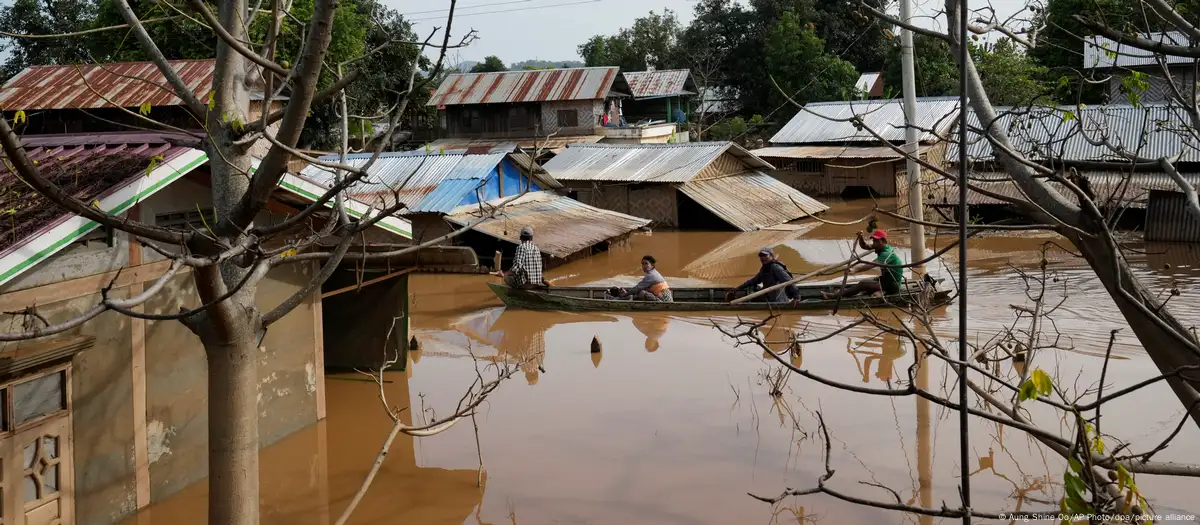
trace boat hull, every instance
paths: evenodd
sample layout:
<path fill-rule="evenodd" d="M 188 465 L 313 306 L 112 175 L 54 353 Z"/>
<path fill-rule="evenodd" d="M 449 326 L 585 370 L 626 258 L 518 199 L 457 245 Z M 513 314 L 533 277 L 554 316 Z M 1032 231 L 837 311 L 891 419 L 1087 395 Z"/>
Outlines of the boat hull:
<path fill-rule="evenodd" d="M 772 311 L 776 312 L 791 311 L 830 310 L 836 307 L 849 309 L 868 308 L 876 309 L 907 306 L 914 303 L 919 297 L 918 287 L 910 286 L 899 294 L 881 297 L 860 296 L 838 299 L 822 299 L 820 293 L 836 287 L 818 286 L 801 287 L 801 302 L 794 305 L 790 303 L 771 303 L 753 300 L 733 305 L 723 299 L 728 288 L 672 288 L 673 302 L 667 303 L 663 302 L 603 299 L 605 287 L 554 287 L 546 289 L 514 289 L 504 284 L 488 283 L 489 287 L 506 306 L 534 310 L 588 311 Z M 939 307 L 949 302 L 950 293 L 948 289 L 933 292 L 932 304 Z"/>

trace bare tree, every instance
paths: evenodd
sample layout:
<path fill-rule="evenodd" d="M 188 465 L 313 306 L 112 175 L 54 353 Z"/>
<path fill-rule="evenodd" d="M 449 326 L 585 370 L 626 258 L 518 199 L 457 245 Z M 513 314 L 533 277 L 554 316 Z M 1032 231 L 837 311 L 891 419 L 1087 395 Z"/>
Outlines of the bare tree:
<path fill-rule="evenodd" d="M 203 126 L 203 134 L 179 143 L 207 152 L 217 221 L 205 231 L 161 227 L 106 213 L 71 196 L 26 156 L 21 140 L 8 121 L 0 119 L 0 141 L 12 169 L 31 188 L 55 206 L 121 232 L 172 261 L 169 270 L 137 296 L 120 300 L 106 296 L 78 317 L 52 325 L 46 322 L 20 332 L 0 334 L 0 341 L 24 340 L 63 333 L 109 310 L 150 320 L 179 320 L 203 343 L 208 364 L 209 470 L 209 523 L 248 525 L 259 523 L 258 392 L 257 350 L 270 326 L 306 300 L 345 261 L 385 261 L 456 236 L 494 215 L 501 206 L 490 206 L 477 220 L 449 234 L 414 246 L 401 246 L 385 251 L 369 251 L 357 241 L 368 228 L 409 205 L 397 196 L 403 185 L 392 188 L 395 197 L 355 220 L 345 211 L 345 190 L 364 179 L 383 148 L 400 129 L 401 118 L 411 100 L 442 72 L 447 52 L 467 45 L 476 37 L 473 30 L 454 38 L 455 0 L 451 0 L 444 27 L 434 28 L 423 41 L 405 41 L 398 37 L 345 62 L 331 64 L 327 59 L 336 13 L 344 7 L 334 0 L 316 0 L 310 19 L 300 20 L 278 1 L 265 10 L 244 0 L 221 1 L 215 14 L 206 2 L 195 0 L 171 8 L 211 29 L 217 38 L 215 73 L 210 97 L 203 101 L 179 76 L 160 49 L 127 0 L 113 0 L 126 24 L 101 30 L 128 30 L 158 69 L 171 91 Z M 438 56 L 431 71 L 420 75 L 418 59 L 405 74 L 407 83 L 383 116 L 388 128 L 366 164 L 346 165 L 350 115 L 344 90 L 358 78 L 363 59 L 389 46 L 411 46 L 420 51 L 431 50 Z M 255 217 L 263 210 L 294 157 L 336 172 L 334 184 L 312 204 L 277 225 L 255 224 Z M 342 135 L 341 162 L 314 159 L 296 148 L 312 106 L 333 101 L 338 103 Z M 258 284 L 272 267 L 317 262 L 321 269 L 293 295 L 265 312 L 254 304 Z M 134 309 L 164 291 L 168 280 L 189 268 L 203 306 L 166 315 L 145 314 Z M 301 24 L 301 48 L 294 64 L 281 60 L 275 52 L 285 18 Z M 265 86 L 262 117 L 251 118 L 251 86 Z M 266 17 L 268 28 L 261 41 L 253 40 L 247 22 Z M 336 73 L 332 85 L 318 90 L 318 79 L 324 70 Z M 269 148 L 255 167 L 251 148 L 264 144 Z M 269 110 L 286 90 L 288 96 L 280 110 Z M 15 35 L 33 38 L 68 38 L 76 35 Z M 170 128 L 143 116 L 139 119 L 154 128 Z M 474 404 L 459 407 L 468 412 Z"/>
<path fill-rule="evenodd" d="M 1063 493 L 1056 506 L 1065 514 L 1108 514 L 1137 520 L 1154 513 L 1136 483 L 1137 475 L 1200 477 L 1200 466 L 1157 462 L 1152 458 L 1171 444 L 1188 420 L 1186 412 L 1163 442 L 1146 445 L 1123 442 L 1100 426 L 1105 405 L 1195 369 L 1175 370 L 1121 389 L 1106 390 L 1108 361 L 1119 330 L 1114 330 L 1108 342 L 1104 370 L 1098 381 L 1080 389 L 1060 377 L 1053 377 L 1038 365 L 1039 355 L 1069 348 L 1068 339 L 1054 329 L 1054 315 L 1067 302 L 1072 285 L 1067 277 L 1047 269 L 1046 252 L 1062 249 L 1052 242 L 1043 246 L 1043 262 L 1034 273 L 1012 266 L 1010 271 L 1025 284 L 1026 304 L 1012 304 L 1014 318 L 1010 325 L 982 341 L 970 344 L 971 355 L 965 363 L 953 355 L 957 342 L 946 342 L 934 327 L 931 287 L 913 291 L 908 306 L 885 312 L 864 311 L 856 320 L 824 335 L 796 332 L 784 340 L 769 340 L 762 334 L 773 318 L 758 322 L 744 321 L 729 327 L 717 325 L 718 330 L 738 343 L 758 347 L 781 368 L 840 391 L 869 396 L 914 397 L 1025 433 L 1065 461 Z M 888 334 L 916 351 L 906 376 L 882 389 L 855 385 L 825 377 L 799 365 L 792 359 L 804 346 L 848 334 L 853 330 L 872 332 L 868 339 Z M 1057 510 L 1052 508 L 1022 510 L 1020 499 L 1016 508 L 984 510 L 967 505 L 932 507 L 905 502 L 893 489 L 875 483 L 859 482 L 886 492 L 886 500 L 863 496 L 835 487 L 834 471 L 830 466 L 830 428 L 819 410 L 814 414 L 825 443 L 825 471 L 812 488 L 788 489 L 776 496 L 750 496 L 775 505 L 789 497 L 822 494 L 852 503 L 927 516 L 949 518 L 1021 519 Z M 940 363 L 950 370 L 969 369 L 976 379 L 953 371 L 937 390 L 917 377 Z M 962 380 L 979 401 L 964 406 L 947 394 Z M 785 379 L 769 373 L 772 396 L 777 396 Z M 959 447 L 971 447 L 969 442 L 963 439 Z M 1014 494 L 1019 498 L 1024 494 L 1019 487 Z"/>

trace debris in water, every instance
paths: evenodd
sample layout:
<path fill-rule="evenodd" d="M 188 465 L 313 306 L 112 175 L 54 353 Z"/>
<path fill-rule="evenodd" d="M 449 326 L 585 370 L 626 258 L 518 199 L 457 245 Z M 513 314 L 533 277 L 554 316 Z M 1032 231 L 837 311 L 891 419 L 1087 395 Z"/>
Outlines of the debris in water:
<path fill-rule="evenodd" d="M 595 335 L 591 343 L 591 353 L 598 353 L 602 351 L 602 346 L 598 338 L 599 337 Z"/>
<path fill-rule="evenodd" d="M 418 350 L 420 349 L 420 345 L 417 339 L 414 334 L 411 338 L 411 339 L 409 343 L 409 349 L 412 350 Z"/>

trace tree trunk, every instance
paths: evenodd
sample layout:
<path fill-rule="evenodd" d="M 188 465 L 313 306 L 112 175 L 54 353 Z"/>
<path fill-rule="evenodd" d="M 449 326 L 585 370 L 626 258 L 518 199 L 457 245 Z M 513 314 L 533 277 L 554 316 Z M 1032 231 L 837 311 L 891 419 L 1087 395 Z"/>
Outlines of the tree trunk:
<path fill-rule="evenodd" d="M 206 345 L 205 350 L 208 358 L 209 456 L 209 523 L 225 525 L 257 525 L 259 521 L 258 392 L 257 348 L 254 342 L 254 331 L 247 322 L 234 329 L 235 339 L 226 345 Z"/>
<path fill-rule="evenodd" d="M 1187 329 L 1164 308 L 1153 314 L 1160 302 L 1152 291 L 1148 290 L 1131 270 L 1125 257 L 1106 241 L 1107 237 L 1087 238 L 1075 234 L 1067 236 L 1081 253 L 1098 276 L 1147 353 L 1162 373 L 1170 373 L 1184 366 L 1200 366 L 1200 356 L 1186 348 L 1172 332 L 1184 338 L 1195 341 Z M 1169 384 L 1185 408 L 1190 408 L 1194 423 L 1200 424 L 1200 370 L 1183 373 L 1184 378 L 1168 379 Z M 1126 293 L 1151 311 L 1146 311 L 1122 292 Z"/>

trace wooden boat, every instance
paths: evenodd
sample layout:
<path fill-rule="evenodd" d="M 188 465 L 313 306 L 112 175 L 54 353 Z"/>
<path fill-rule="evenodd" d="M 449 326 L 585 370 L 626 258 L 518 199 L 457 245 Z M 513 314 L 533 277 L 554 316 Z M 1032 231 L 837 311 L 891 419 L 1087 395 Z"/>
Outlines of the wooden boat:
<path fill-rule="evenodd" d="M 728 303 L 724 297 L 730 288 L 672 288 L 673 303 L 645 301 L 603 299 L 607 287 L 556 287 L 532 289 L 515 289 L 501 283 L 487 283 L 491 289 L 506 306 L 536 310 L 587 311 L 774 311 L 832 310 L 838 303 L 838 299 L 823 299 L 821 291 L 834 291 L 838 286 L 829 284 L 799 286 L 801 301 L 794 305 L 790 303 L 771 303 L 753 300 L 737 304 Z M 879 297 L 863 296 L 841 299 L 840 308 L 853 310 L 859 308 L 886 308 L 910 305 L 918 298 L 919 288 L 915 283 L 908 285 L 898 294 Z M 951 290 L 935 290 L 932 297 L 932 304 L 937 307 L 948 303 Z"/>

